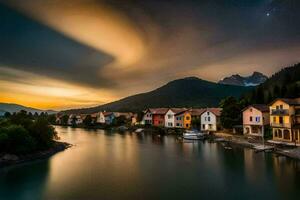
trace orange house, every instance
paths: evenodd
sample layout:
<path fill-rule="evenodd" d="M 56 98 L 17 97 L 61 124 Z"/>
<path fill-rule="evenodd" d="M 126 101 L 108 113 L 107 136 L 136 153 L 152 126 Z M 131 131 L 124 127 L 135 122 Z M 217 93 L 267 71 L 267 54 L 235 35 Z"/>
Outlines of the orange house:
<path fill-rule="evenodd" d="M 155 126 L 164 126 L 165 124 L 165 115 L 168 110 L 168 108 L 153 108 L 155 109 L 150 109 L 152 116 L 152 125 Z"/>

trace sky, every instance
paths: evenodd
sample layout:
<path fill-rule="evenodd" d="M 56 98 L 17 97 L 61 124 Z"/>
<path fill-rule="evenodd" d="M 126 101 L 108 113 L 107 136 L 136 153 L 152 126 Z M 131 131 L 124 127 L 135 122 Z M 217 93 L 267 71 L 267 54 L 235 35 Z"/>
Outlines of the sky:
<path fill-rule="evenodd" d="M 214 82 L 233 74 L 250 75 L 256 70 L 269 76 L 283 67 L 300 62 L 300 1 L 296 0 L 144 0 L 21 0 L 0 0 L 0 102 L 15 103 L 43 109 L 62 109 L 86 107 L 104 104 L 131 95 L 152 90 L 172 80 L 190 76 L 194 76 Z"/>

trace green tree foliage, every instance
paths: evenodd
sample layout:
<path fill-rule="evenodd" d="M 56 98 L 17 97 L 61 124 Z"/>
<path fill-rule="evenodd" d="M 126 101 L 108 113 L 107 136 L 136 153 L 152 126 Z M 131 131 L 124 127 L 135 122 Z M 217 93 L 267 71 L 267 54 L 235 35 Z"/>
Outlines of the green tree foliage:
<path fill-rule="evenodd" d="M 131 122 L 129 122 L 129 121 L 125 116 L 121 115 L 122 116 L 116 117 L 113 119 L 112 125 L 117 126 L 125 125 Z"/>
<path fill-rule="evenodd" d="M 91 115 L 87 115 L 83 121 L 84 126 L 86 127 L 90 127 L 92 124 L 92 120 L 93 122 Z"/>
<path fill-rule="evenodd" d="M 11 115 L 11 113 L 9 112 L 5 112 L 4 116 L 5 118 L 9 118 Z"/>
<path fill-rule="evenodd" d="M 233 128 L 234 125 L 238 125 L 241 124 L 242 119 L 241 118 L 241 112 L 242 108 L 245 104 L 245 102 L 239 102 L 236 98 L 232 97 L 227 97 L 220 102 L 220 106 L 222 109 L 221 118 L 220 116 L 221 123 L 224 128 L 229 129 Z"/>
<path fill-rule="evenodd" d="M 288 67 L 285 68 L 276 73 L 272 76 L 264 83 L 255 88 L 251 93 L 245 96 L 245 98 L 248 98 L 251 103 L 258 103 L 267 104 L 271 102 L 273 100 L 277 98 L 295 98 L 300 97 L 300 63 L 296 64 L 296 65 Z"/>
<path fill-rule="evenodd" d="M 61 119 L 62 121 L 62 125 L 67 125 L 68 123 L 69 116 L 67 115 L 63 115 Z"/>
<path fill-rule="evenodd" d="M 55 124 L 56 122 L 56 115 L 54 114 L 49 115 L 47 117 L 47 121 L 51 124 Z"/>
<path fill-rule="evenodd" d="M 0 152 L 19 154 L 26 154 L 37 150 L 46 149 L 50 147 L 54 143 L 53 139 L 57 138 L 57 135 L 53 127 L 49 125 L 48 118 L 46 115 L 40 116 L 36 119 L 32 119 L 32 115 L 28 114 L 24 111 L 21 111 L 5 118 L 0 119 Z"/>

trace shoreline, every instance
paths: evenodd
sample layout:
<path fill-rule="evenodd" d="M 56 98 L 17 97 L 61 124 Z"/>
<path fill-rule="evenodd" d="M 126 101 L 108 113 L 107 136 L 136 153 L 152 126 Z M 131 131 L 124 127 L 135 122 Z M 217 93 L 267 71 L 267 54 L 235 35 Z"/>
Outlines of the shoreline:
<path fill-rule="evenodd" d="M 220 133 L 216 133 L 213 135 L 217 138 L 221 138 L 225 140 L 221 141 L 219 141 L 220 143 L 224 142 L 228 142 L 228 143 L 233 145 L 237 145 L 243 148 L 249 148 L 254 150 L 258 150 L 254 147 L 256 146 L 260 146 L 263 145 L 259 142 L 251 142 L 251 143 L 247 140 L 246 139 L 242 139 L 243 137 L 244 136 L 227 134 Z M 265 145 L 268 146 L 273 147 L 273 150 L 266 150 L 266 152 L 268 152 L 272 153 L 278 156 L 283 156 L 300 161 L 300 148 L 298 147 L 279 147 L 273 144 L 266 142 L 265 141 Z M 260 150 L 262 151 L 257 151 L 257 153 L 265 152 L 264 150 Z"/>
<path fill-rule="evenodd" d="M 61 142 L 55 141 L 55 144 L 50 149 L 44 150 L 29 154 L 25 155 L 19 155 L 19 156 L 12 154 L 4 154 L 4 155 L 0 157 L 0 169 L 10 166 L 18 165 L 19 164 L 28 163 L 32 161 L 35 161 L 43 159 L 48 158 L 55 154 L 63 151 L 73 146 L 74 145 L 65 142 Z"/>

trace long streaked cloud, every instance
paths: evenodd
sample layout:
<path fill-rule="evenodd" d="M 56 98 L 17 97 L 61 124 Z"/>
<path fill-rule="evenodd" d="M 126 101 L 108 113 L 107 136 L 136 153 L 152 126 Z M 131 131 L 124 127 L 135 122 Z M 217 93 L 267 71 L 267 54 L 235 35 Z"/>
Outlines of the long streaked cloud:
<path fill-rule="evenodd" d="M 178 0 L 169 1 L 149 0 L 134 1 L 116 0 L 40 0 L 2 0 L 2 26 L 1 33 L 5 33 L 1 40 L 0 55 L 0 63 L 9 68 L 17 69 L 21 71 L 29 71 L 38 76 L 48 76 L 53 79 L 69 84 L 79 85 L 89 90 L 90 88 L 109 91 L 112 100 L 132 94 L 149 90 L 173 79 L 191 75 L 215 81 L 233 73 L 249 74 L 256 70 L 270 75 L 280 67 L 299 61 L 300 24 L 298 17 L 299 1 L 293 0 L 282 1 L 278 0 L 256 0 L 238 1 L 206 0 L 198 1 L 188 0 L 184 1 Z"/>

